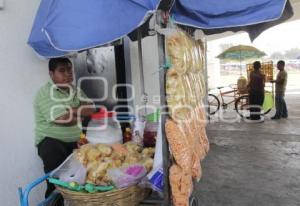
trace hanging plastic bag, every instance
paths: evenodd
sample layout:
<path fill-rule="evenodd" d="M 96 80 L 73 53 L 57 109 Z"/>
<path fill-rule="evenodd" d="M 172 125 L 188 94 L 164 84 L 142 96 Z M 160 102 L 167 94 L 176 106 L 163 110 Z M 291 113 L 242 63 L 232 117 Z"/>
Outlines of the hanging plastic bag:
<path fill-rule="evenodd" d="M 190 196 L 192 193 L 193 189 L 192 176 L 190 172 L 186 171 L 184 171 L 181 167 L 176 164 L 175 164 L 173 165 L 172 165 L 169 172 L 170 172 L 169 176 L 171 189 L 172 193 L 172 198 L 174 206 L 188 206 L 189 204 L 189 200 Z"/>
<path fill-rule="evenodd" d="M 165 126 L 167 137 L 172 154 L 176 162 L 183 170 L 187 171 L 191 171 L 192 163 L 192 154 L 193 152 L 190 145 L 186 135 L 182 130 L 175 122 L 171 120 L 167 120 Z"/>
<path fill-rule="evenodd" d="M 162 130 L 161 119 L 160 117 L 158 124 L 157 138 L 156 139 L 155 152 L 154 159 L 153 168 L 157 168 L 161 166 L 163 163 L 163 158 L 162 141 Z"/>
<path fill-rule="evenodd" d="M 157 167 L 150 172 L 147 176 L 148 183 L 147 185 L 155 191 L 161 194 L 163 194 L 164 182 L 164 174 L 162 165 L 158 167 Z"/>

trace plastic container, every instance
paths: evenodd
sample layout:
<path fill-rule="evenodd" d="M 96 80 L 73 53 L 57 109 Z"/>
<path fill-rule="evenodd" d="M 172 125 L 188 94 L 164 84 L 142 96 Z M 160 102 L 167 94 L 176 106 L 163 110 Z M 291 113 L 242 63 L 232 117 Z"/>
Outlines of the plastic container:
<path fill-rule="evenodd" d="M 115 112 L 108 112 L 105 110 L 101 110 L 100 112 L 96 113 L 91 116 L 91 120 L 88 125 L 86 136 L 87 139 L 89 143 L 93 144 L 97 144 L 98 143 L 111 145 L 112 144 L 118 144 L 116 143 L 122 144 L 123 142 L 123 137 L 121 127 L 119 122 L 117 121 Z"/>
<path fill-rule="evenodd" d="M 155 113 L 150 114 L 146 116 L 146 122 L 143 137 L 143 146 L 146 147 L 155 147 L 156 142 L 156 138 L 158 129 L 158 122 L 160 113 L 158 109 Z"/>

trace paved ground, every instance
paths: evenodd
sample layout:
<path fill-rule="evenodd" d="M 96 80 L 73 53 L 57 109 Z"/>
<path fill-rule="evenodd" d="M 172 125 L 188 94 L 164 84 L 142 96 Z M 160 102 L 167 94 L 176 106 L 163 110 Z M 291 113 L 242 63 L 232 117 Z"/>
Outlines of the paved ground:
<path fill-rule="evenodd" d="M 264 123 L 251 124 L 243 122 L 227 123 L 218 119 L 208 125 L 208 132 L 211 144 L 211 150 L 209 154 L 202 164 L 203 170 L 203 178 L 196 187 L 196 192 L 200 202 L 200 206 L 300 206 L 300 106 L 300 96 L 292 95 L 287 97 L 287 101 L 289 109 L 289 119 L 285 120 L 271 121 L 267 116 Z M 233 117 L 234 113 L 227 111 L 224 116 L 227 117 Z"/>

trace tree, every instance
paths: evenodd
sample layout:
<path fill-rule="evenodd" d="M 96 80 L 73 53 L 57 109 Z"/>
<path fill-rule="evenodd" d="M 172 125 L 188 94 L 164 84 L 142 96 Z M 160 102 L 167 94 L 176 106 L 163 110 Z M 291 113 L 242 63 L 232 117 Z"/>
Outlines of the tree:
<path fill-rule="evenodd" d="M 295 59 L 300 56 L 300 49 L 298 48 L 293 48 L 291 49 L 286 51 L 285 54 L 285 58 L 288 59 Z"/>
<path fill-rule="evenodd" d="M 285 59 L 285 57 L 283 53 L 276 51 L 277 52 L 273 52 L 270 56 L 271 59 L 279 60 L 280 59 Z"/>

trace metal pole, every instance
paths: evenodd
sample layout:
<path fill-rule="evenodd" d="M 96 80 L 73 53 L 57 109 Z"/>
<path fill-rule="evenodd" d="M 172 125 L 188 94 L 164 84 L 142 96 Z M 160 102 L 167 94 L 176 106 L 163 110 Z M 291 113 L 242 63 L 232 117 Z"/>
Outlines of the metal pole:
<path fill-rule="evenodd" d="M 242 70 L 241 57 L 241 48 L 240 50 L 240 76 L 242 76 Z"/>
<path fill-rule="evenodd" d="M 208 95 L 209 91 L 208 86 L 208 73 L 207 64 L 208 66 L 207 60 L 208 62 L 207 57 L 207 42 L 206 38 L 203 38 L 204 46 L 204 56 L 205 54 L 204 63 L 204 70 L 205 86 L 206 94 L 204 98 L 205 106 L 209 108 L 208 101 Z M 210 123 L 210 118 L 209 114 L 210 112 L 208 108 L 208 120 Z"/>
<path fill-rule="evenodd" d="M 145 91 L 145 83 L 144 76 L 143 59 L 142 41 L 142 35 L 141 28 L 139 28 L 138 31 L 138 57 L 139 61 L 140 75 L 140 85 L 141 89 L 142 101 L 144 108 L 144 116 L 147 115 L 147 111 L 146 106 L 148 101 L 148 97 Z"/>
<path fill-rule="evenodd" d="M 160 73 L 159 77 L 160 87 L 160 96 L 161 114 L 162 134 L 163 155 L 164 180 L 164 196 L 163 205 L 165 206 L 169 206 L 171 205 L 170 196 L 169 175 L 169 169 L 171 160 L 170 159 L 169 147 L 166 136 L 165 129 L 165 124 L 167 117 L 167 109 L 166 105 L 167 105 L 166 101 L 165 90 L 165 80 L 166 70 L 162 70 Z M 165 59 L 164 36 L 160 35 L 158 35 L 158 43 L 159 61 L 160 65 L 164 64 Z"/>

